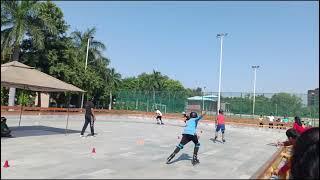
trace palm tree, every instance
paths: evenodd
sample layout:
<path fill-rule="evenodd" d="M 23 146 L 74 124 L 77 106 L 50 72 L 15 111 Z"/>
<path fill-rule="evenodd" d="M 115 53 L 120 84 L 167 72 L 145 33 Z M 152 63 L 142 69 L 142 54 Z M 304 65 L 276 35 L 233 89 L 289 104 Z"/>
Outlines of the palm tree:
<path fill-rule="evenodd" d="M 19 61 L 20 47 L 22 40 L 26 37 L 32 38 L 32 42 L 36 47 L 41 48 L 44 46 L 44 35 L 42 31 L 44 29 L 48 30 L 50 33 L 55 34 L 57 33 L 57 29 L 54 24 L 54 21 L 48 17 L 39 15 L 40 10 L 44 7 L 44 3 L 35 1 L 1 1 L 1 53 L 12 53 L 12 61 Z M 14 106 L 15 88 L 10 88 L 9 95 L 9 106 Z"/>
<path fill-rule="evenodd" d="M 83 32 L 79 31 L 75 31 L 71 33 L 71 36 L 74 41 L 76 48 L 78 48 L 81 53 L 83 58 L 85 59 L 86 55 L 85 53 L 86 53 L 88 38 L 94 37 L 96 33 L 96 27 L 89 29 Z M 110 64 L 109 63 L 109 59 L 105 58 L 102 54 L 102 52 L 106 49 L 105 45 L 101 42 L 94 39 L 90 42 L 90 47 L 88 55 L 88 63 L 94 63 L 96 64 L 100 62 L 106 62 L 106 65 Z"/>
<path fill-rule="evenodd" d="M 108 72 L 108 74 L 106 78 L 107 79 L 107 83 L 110 89 L 109 95 L 110 101 L 109 106 L 109 110 L 111 110 L 112 104 L 112 91 L 119 86 L 119 85 L 121 81 L 121 76 L 120 74 L 116 72 L 114 68 L 111 68 Z"/>

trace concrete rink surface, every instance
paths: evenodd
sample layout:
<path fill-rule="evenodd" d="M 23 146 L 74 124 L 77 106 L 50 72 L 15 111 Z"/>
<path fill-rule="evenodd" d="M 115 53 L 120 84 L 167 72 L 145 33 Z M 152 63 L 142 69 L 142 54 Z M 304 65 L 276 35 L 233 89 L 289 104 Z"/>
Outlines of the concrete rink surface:
<path fill-rule="evenodd" d="M 1 179 L 13 178 L 30 179 L 58 179 L 69 178 L 78 179 L 111 178 L 190 178 L 198 179 L 203 178 L 217 179 L 222 178 L 249 178 L 270 158 L 277 148 L 269 143 L 286 139 L 285 130 L 267 129 L 230 125 L 226 125 L 226 143 L 221 143 L 221 133 L 216 143 L 209 139 L 214 137 L 213 125 L 205 121 L 199 123 L 198 128 L 199 140 L 201 145 L 198 156 L 201 163 L 193 167 L 191 163 L 194 145 L 191 141 L 176 155 L 171 164 L 166 164 L 166 159 L 173 151 L 181 139 L 181 134 L 184 124 L 182 120 L 164 120 L 165 125 L 157 125 L 155 119 L 129 116 L 109 115 L 98 115 L 95 124 L 96 137 L 85 136 L 91 131 L 88 125 L 84 138 L 79 137 L 84 121 L 84 115 L 69 115 L 67 135 L 65 132 L 67 115 L 28 115 L 22 116 L 21 126 L 17 128 L 19 121 L 19 116 L 6 116 L 8 124 L 12 129 L 14 138 L 1 138 Z M 6 160 L 8 160 L 10 168 L 2 168 Z M 97 153 L 91 153 L 94 147 Z"/>

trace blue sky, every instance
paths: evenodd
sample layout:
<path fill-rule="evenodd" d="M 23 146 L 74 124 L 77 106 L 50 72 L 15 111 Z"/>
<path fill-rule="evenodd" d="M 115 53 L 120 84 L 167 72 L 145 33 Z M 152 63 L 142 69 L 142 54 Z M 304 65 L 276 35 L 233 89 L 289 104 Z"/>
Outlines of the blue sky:
<path fill-rule="evenodd" d="M 107 48 L 104 54 L 111 59 L 111 67 L 115 67 L 124 77 L 135 76 L 143 72 L 150 72 L 154 69 L 163 73 L 174 79 L 179 80 L 186 87 L 194 88 L 206 86 L 206 91 L 218 91 L 220 40 L 216 39 L 216 33 L 227 32 L 228 36 L 224 39 L 222 73 L 222 91 L 231 92 L 253 92 L 253 74 L 252 65 L 258 65 L 256 92 L 285 92 L 306 93 L 308 89 L 319 87 L 319 13 L 318 2 L 212 2 L 208 1 L 202 2 L 171 2 L 165 1 L 159 2 L 149 1 L 128 2 L 86 1 L 57 1 L 56 3 L 63 11 L 65 18 L 72 31 L 77 29 L 83 31 L 90 27 L 97 27 L 97 33 L 95 38 L 106 44 Z"/>

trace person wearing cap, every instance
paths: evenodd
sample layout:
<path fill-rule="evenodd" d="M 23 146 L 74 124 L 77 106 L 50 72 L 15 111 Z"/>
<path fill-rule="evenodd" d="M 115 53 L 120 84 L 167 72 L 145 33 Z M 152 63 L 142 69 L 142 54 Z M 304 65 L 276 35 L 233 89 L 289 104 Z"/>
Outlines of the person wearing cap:
<path fill-rule="evenodd" d="M 221 108 L 219 111 L 219 115 L 218 115 L 215 123 L 216 125 L 215 136 L 214 140 L 216 141 L 218 136 L 218 133 L 221 129 L 222 137 L 222 141 L 225 142 L 224 136 L 225 128 L 225 120 L 224 122 L 225 118 L 223 112 L 223 111 Z"/>

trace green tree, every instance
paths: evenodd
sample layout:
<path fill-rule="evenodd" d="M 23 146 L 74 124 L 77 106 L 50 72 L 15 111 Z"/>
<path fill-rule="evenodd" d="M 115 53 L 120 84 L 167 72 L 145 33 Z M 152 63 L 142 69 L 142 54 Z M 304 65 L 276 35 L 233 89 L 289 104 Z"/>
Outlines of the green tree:
<path fill-rule="evenodd" d="M 275 115 L 282 115 L 287 114 L 293 116 L 303 113 L 301 112 L 302 106 L 302 99 L 298 97 L 295 95 L 291 95 L 287 93 L 276 93 L 278 94 L 274 94 L 271 98 L 271 101 L 273 105 L 276 105 L 277 109 L 277 114 Z"/>
<path fill-rule="evenodd" d="M 45 29 L 49 31 L 53 34 L 57 33 L 57 30 L 52 19 L 46 16 L 42 16 L 38 13 L 45 7 L 45 3 L 41 2 L 33 1 L 1 1 L 1 53 L 13 53 L 12 59 L 19 62 L 20 46 L 22 42 L 25 37 L 30 37 L 32 40 L 32 42 L 36 47 L 43 48 L 44 39 L 44 35 L 41 29 Z M 10 88 L 9 95 L 9 105 L 14 105 L 15 88 Z"/>
<path fill-rule="evenodd" d="M 116 72 L 114 68 L 111 68 L 108 73 L 107 78 L 107 82 L 109 89 L 109 110 L 111 110 L 112 106 L 112 91 L 119 86 L 119 85 L 121 81 L 121 76 L 120 74 Z"/>

